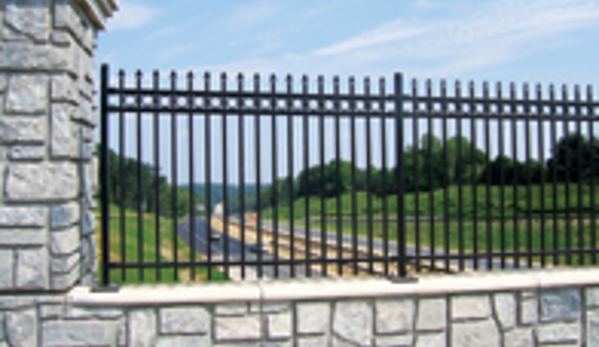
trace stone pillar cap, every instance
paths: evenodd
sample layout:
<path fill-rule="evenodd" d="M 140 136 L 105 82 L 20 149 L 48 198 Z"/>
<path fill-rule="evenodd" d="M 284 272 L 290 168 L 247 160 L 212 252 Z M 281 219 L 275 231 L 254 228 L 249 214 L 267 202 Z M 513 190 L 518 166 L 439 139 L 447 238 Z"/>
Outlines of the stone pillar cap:
<path fill-rule="evenodd" d="M 101 30 L 105 29 L 105 23 L 106 19 L 119 9 L 118 5 L 117 0 L 76 0 L 97 30 Z"/>

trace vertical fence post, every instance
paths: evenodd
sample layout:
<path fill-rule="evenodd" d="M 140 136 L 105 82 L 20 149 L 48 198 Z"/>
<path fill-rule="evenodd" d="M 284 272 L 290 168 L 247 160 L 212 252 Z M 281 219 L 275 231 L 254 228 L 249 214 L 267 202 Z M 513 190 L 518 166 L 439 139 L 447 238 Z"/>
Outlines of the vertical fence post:
<path fill-rule="evenodd" d="M 108 192 L 109 186 L 108 181 L 109 177 L 108 158 L 108 115 L 107 110 L 108 98 L 107 93 L 109 70 L 108 64 L 102 64 L 101 68 L 100 113 L 101 128 L 100 155 L 100 161 L 101 209 L 102 239 L 102 285 L 107 286 L 109 282 L 109 251 L 108 247 L 109 243 L 109 217 Z"/>
<path fill-rule="evenodd" d="M 398 248 L 398 277 L 402 279 L 407 277 L 406 260 L 406 246 L 405 223 L 404 190 L 404 176 L 403 153 L 404 144 L 403 123 L 403 75 L 400 73 L 395 73 L 394 78 L 394 94 L 396 141 L 396 158 L 397 170 L 396 177 L 398 185 L 397 198 L 397 214 L 398 232 L 397 236 Z"/>

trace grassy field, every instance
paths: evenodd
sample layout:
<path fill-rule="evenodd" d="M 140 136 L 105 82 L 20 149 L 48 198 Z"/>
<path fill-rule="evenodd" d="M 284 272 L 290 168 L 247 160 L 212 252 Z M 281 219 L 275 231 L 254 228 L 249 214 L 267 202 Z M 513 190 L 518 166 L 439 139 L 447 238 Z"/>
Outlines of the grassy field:
<path fill-rule="evenodd" d="M 516 216 L 522 217 L 533 216 L 540 216 L 542 210 L 546 214 L 556 214 L 561 217 L 565 217 L 567 213 L 577 213 L 580 205 L 582 215 L 587 215 L 591 209 L 591 197 L 594 193 L 595 213 L 599 212 L 599 185 L 595 186 L 593 193 L 589 185 L 582 184 L 579 195 L 577 184 L 571 183 L 568 188 L 566 184 L 559 184 L 554 188 L 549 184 L 542 186 L 517 186 L 515 190 L 510 186 L 504 186 L 502 204 L 502 190 L 500 186 L 490 186 L 488 194 L 486 186 L 458 185 L 451 186 L 446 189 L 438 189 L 431 192 L 407 193 L 404 200 L 406 216 L 433 216 L 457 218 L 475 217 L 484 218 L 488 215 L 498 219 L 502 217 L 509 218 Z M 369 211 L 367 202 L 369 198 L 367 192 L 357 192 L 355 200 L 356 204 L 356 216 L 361 217 L 366 217 Z M 341 196 L 341 215 L 347 217 L 352 216 L 352 193 L 346 193 Z M 321 217 L 321 197 L 313 196 L 309 199 L 309 217 Z M 325 198 L 324 211 L 326 216 L 333 217 L 337 215 L 337 198 Z M 305 217 L 305 198 L 300 198 L 293 202 L 294 218 L 299 219 Z M 384 198 L 371 194 L 373 216 L 382 216 Z M 284 219 L 290 219 L 290 204 L 288 200 L 280 203 L 277 209 L 277 214 Z M 397 196 L 390 195 L 387 198 L 388 216 L 397 216 Z M 268 208 L 261 213 L 264 218 L 272 218 L 273 208 Z M 530 207 L 527 203 L 527 194 L 530 194 Z"/>
<path fill-rule="evenodd" d="M 189 246 L 181 239 L 174 236 L 173 220 L 160 217 L 160 222 L 159 252 L 156 246 L 156 224 L 155 215 L 150 213 L 144 213 L 141 234 L 138 230 L 138 219 L 137 212 L 125 211 L 124 222 L 124 245 L 121 241 L 120 220 L 120 211 L 116 205 L 110 205 L 110 214 L 115 217 L 110 219 L 110 260 L 117 262 L 136 262 L 140 261 L 147 262 L 165 262 L 174 261 L 174 247 L 176 241 L 178 261 L 189 261 L 191 252 Z M 179 268 L 175 276 L 175 270 L 169 267 L 159 269 L 155 268 L 137 269 L 113 269 L 110 273 L 110 283 L 115 284 L 155 283 L 204 282 L 208 280 L 208 266 L 196 266 L 195 271 L 195 279 L 190 268 Z M 99 205 L 96 211 L 97 222 L 95 232 L 98 243 L 98 272 L 100 277 L 102 276 L 101 265 L 101 253 L 100 210 Z M 211 281 L 227 281 L 226 276 L 216 267 L 212 267 L 212 276 Z M 196 255 L 196 260 L 203 260 L 200 256 Z"/>
<path fill-rule="evenodd" d="M 473 253 L 476 244 L 479 252 L 486 252 L 489 248 L 494 252 L 504 249 L 509 252 L 514 251 L 566 249 L 578 248 L 579 244 L 584 248 L 599 247 L 597 229 L 599 222 L 599 186 L 592 192 L 588 185 L 582 185 L 579 196 L 577 184 L 570 184 L 568 196 L 566 184 L 561 184 L 554 187 L 547 184 L 543 189 L 539 186 L 516 187 L 516 195 L 512 186 L 503 190 L 503 204 L 501 187 L 489 186 L 489 195 L 485 186 L 462 186 L 460 207 L 460 187 L 455 186 L 430 192 L 410 193 L 405 196 L 406 217 L 424 217 L 435 216 L 442 219 L 432 222 L 425 218 L 417 223 L 413 219 L 406 219 L 406 240 L 411 246 L 419 242 L 422 247 L 430 248 L 432 244 L 439 250 L 448 245 L 451 253 L 457 252 L 462 247 L 466 253 Z M 387 197 L 388 215 L 392 220 L 385 231 L 381 222 L 374 222 L 371 227 L 365 221 L 368 215 L 368 194 L 359 191 L 356 195 L 356 218 L 362 220 L 354 226 L 357 235 L 368 236 L 371 232 L 374 238 L 382 239 L 387 233 L 392 244 L 397 242 L 398 225 L 394 219 L 397 215 L 397 198 L 391 196 Z M 352 195 L 346 192 L 341 198 L 341 229 L 344 234 L 352 234 L 354 230 L 349 220 L 352 215 Z M 325 199 L 324 209 L 326 220 L 324 224 L 327 231 L 336 233 L 337 198 Z M 320 197 L 310 197 L 309 202 L 309 227 L 320 231 L 321 203 Z M 305 198 L 294 201 L 294 226 L 301 227 L 305 226 Z M 372 195 L 372 218 L 381 218 L 383 214 L 383 199 Z M 289 202 L 281 204 L 276 211 L 281 223 L 288 225 L 290 214 Z M 589 264 L 592 256 L 586 255 L 581 258 L 572 255 L 572 264 Z M 262 212 L 262 219 L 272 220 L 274 209 L 270 208 Z M 591 209 L 591 194 L 595 195 L 595 208 Z M 565 256 L 559 256 L 560 264 L 570 259 Z M 595 211 L 595 222 L 590 217 L 590 211 Z M 527 205 L 527 194 L 530 194 L 530 205 Z M 533 261 L 540 261 L 540 257 L 534 257 Z M 434 204 L 431 210 L 430 201 Z"/>

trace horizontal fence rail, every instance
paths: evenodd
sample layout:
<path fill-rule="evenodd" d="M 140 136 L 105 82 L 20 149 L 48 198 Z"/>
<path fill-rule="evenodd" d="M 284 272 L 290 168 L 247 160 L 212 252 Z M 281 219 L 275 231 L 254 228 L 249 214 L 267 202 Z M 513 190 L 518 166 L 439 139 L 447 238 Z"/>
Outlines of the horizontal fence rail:
<path fill-rule="evenodd" d="M 245 76 L 177 74 L 144 76 L 139 71 L 130 77 L 120 70 L 111 80 L 108 65 L 101 66 L 101 132 L 100 155 L 102 284 L 264 278 L 376 275 L 403 277 L 423 272 L 452 272 L 482 269 L 589 265 L 597 263 L 596 200 L 599 157 L 599 141 L 596 137 L 599 109 L 592 88 L 561 89 L 508 85 L 448 85 L 444 80 L 434 89 L 432 81 L 404 83 L 401 73 L 391 79 L 309 78 Z"/>

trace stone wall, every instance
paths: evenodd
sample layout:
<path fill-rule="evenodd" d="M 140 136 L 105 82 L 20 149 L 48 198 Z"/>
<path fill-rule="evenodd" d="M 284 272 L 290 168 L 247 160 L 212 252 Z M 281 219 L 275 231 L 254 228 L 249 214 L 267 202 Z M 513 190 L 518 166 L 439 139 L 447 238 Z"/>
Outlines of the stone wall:
<path fill-rule="evenodd" d="M 92 232 L 94 228 L 94 201 L 91 196 L 97 189 L 97 162 L 92 159 L 94 132 L 97 121 L 93 105 L 95 68 L 94 59 L 97 31 L 103 28 L 103 19 L 117 9 L 114 0 L 0 0 L 0 347 L 32 347 L 39 346 L 43 324 L 40 318 L 48 316 L 48 311 L 64 302 L 66 293 L 76 285 L 92 285 L 95 278 L 95 248 Z"/>
<path fill-rule="evenodd" d="M 93 106 L 96 38 L 102 12 L 97 10 L 110 10 L 113 1 L 29 0 L 0 0 L 0 291 L 7 292 L 31 291 L 64 291 L 76 284 L 93 284 L 95 265 L 93 230 L 95 218 L 92 209 L 96 206 L 91 196 L 97 189 L 97 163 L 92 159 L 94 148 L 94 128 L 98 121 Z"/>
<path fill-rule="evenodd" d="M 535 276 L 548 278 L 547 272 L 528 273 L 524 275 L 496 274 L 492 284 L 497 290 L 490 290 L 485 275 L 444 275 L 421 279 L 419 283 L 393 284 L 382 279 L 374 280 L 328 280 L 213 284 L 152 287 L 123 287 L 119 293 L 94 293 L 83 287 L 75 289 L 65 297 L 23 297 L 0 301 L 0 346 L 67 346 L 71 347 L 96 346 L 223 346 L 373 346 L 462 347 L 599 346 L 599 270 L 576 272 L 569 270 L 550 272 L 551 285 L 535 280 Z M 497 286 L 497 278 L 505 283 Z"/>

